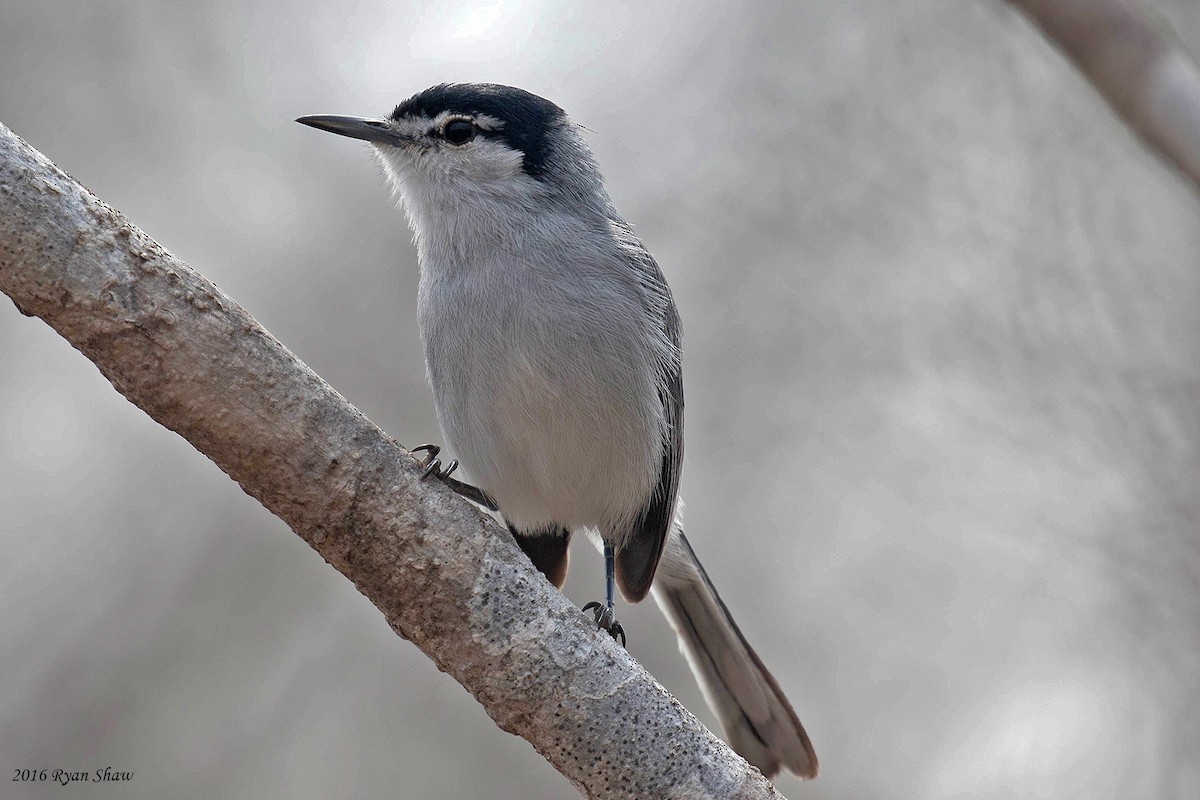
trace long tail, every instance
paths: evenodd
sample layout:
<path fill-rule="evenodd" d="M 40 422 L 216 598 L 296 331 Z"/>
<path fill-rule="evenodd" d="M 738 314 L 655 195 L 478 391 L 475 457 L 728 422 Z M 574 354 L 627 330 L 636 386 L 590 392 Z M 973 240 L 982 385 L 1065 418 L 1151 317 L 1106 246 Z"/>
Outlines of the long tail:
<path fill-rule="evenodd" d="M 707 700 L 721 722 L 731 747 L 770 778 L 781 766 L 804 778 L 816 777 L 819 763 L 807 734 L 782 690 L 740 631 L 677 523 L 672 529 L 652 586 L 652 593 L 679 637 L 681 649 L 687 658 Z"/>

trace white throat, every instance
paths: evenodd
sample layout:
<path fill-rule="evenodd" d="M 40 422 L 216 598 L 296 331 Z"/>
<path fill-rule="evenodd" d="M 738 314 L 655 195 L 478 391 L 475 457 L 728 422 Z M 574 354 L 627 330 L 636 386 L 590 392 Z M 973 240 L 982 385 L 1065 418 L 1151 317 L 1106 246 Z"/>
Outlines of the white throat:
<path fill-rule="evenodd" d="M 389 147 L 374 148 L 386 175 L 406 214 L 423 264 L 445 260 L 470 263 L 483 254 L 514 250 L 526 239 L 529 226 L 536 225 L 536 215 L 546 208 L 547 187 L 521 171 L 521 154 L 500 146 L 487 144 L 472 151 L 470 159 L 455 159 L 455 153 L 428 154 Z"/>

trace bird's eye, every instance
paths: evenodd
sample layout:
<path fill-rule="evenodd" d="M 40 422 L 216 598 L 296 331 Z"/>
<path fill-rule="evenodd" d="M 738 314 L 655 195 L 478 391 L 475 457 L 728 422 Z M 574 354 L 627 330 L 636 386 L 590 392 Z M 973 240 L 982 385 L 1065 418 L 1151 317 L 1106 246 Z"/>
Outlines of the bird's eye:
<path fill-rule="evenodd" d="M 476 130 L 475 126 L 471 121 L 463 119 L 455 119 L 447 123 L 444 127 L 442 132 L 445 139 L 452 144 L 459 145 L 465 144 L 475 138 Z"/>

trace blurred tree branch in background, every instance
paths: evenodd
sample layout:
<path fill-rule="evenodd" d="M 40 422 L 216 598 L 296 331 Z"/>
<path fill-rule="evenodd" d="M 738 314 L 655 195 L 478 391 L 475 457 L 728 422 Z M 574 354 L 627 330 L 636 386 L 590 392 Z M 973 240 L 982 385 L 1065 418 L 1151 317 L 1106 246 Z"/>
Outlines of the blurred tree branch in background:
<path fill-rule="evenodd" d="M 303 538 L 381 610 L 395 632 L 412 641 L 473 694 L 501 729 L 522 736 L 587 797 L 779 798 L 771 783 L 712 735 L 621 648 L 589 622 L 533 568 L 499 524 L 436 482 L 422 485 L 417 462 L 279 343 L 239 305 L 0 125 L 0 287 L 24 314 L 39 316 L 91 360 L 120 392 L 161 424 L 183 436 Z"/>
<path fill-rule="evenodd" d="M 1008 0 L 1013 5 L 1025 12 L 1051 40 L 1055 41 L 1106 100 L 1139 136 L 1182 172 L 1200 189 L 1200 69 L 1164 19 L 1134 0 Z"/>

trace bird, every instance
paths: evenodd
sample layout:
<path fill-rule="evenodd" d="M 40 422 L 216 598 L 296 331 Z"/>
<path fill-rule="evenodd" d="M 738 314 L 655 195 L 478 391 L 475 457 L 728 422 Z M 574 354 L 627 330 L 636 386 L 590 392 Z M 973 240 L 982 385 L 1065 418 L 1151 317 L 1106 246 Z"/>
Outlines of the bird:
<path fill-rule="evenodd" d="M 732 748 L 770 778 L 784 768 L 803 778 L 815 777 L 819 765 L 810 739 L 778 683 L 746 640 L 683 533 L 679 498 L 684 422 L 680 316 L 661 268 L 614 206 L 582 129 L 555 103 L 519 88 L 486 83 L 443 83 L 402 100 L 386 117 L 306 115 L 298 123 L 369 143 L 411 226 L 420 268 L 417 307 L 429 382 L 444 443 L 459 459 L 442 468 L 435 445 L 425 445 L 427 470 L 500 514 L 520 547 L 549 582 L 561 589 L 567 576 L 569 541 L 576 532 L 598 537 L 605 557 L 606 601 L 587 604 L 599 626 L 625 644 L 625 630 L 615 618 L 614 583 L 629 603 L 653 594 L 679 638 L 681 647 Z M 460 462 L 473 483 L 461 483 L 448 476 Z"/>

